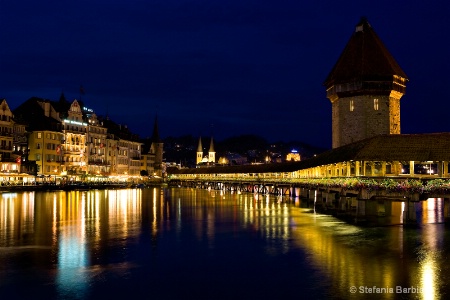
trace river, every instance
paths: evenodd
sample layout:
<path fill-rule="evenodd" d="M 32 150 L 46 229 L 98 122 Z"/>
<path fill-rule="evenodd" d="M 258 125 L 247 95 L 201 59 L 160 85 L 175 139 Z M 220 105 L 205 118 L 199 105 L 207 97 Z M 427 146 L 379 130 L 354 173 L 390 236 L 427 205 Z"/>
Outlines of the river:
<path fill-rule="evenodd" d="M 297 198 L 183 188 L 158 188 L 140 189 L 3 193 L 0 199 L 0 299 L 271 299 L 443 299 L 450 296 L 450 268 L 448 262 L 450 251 L 450 228 L 443 223 L 443 199 L 429 199 L 416 205 L 417 224 L 368 227 L 349 224 L 334 217 L 316 212 L 312 204 Z M 401 202 L 388 209 L 391 219 L 401 218 Z"/>

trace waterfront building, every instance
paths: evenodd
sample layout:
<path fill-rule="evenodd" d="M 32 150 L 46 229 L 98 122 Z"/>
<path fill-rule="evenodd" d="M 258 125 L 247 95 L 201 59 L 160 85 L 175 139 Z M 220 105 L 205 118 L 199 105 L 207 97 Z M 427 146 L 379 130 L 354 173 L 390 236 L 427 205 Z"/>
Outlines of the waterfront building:
<path fill-rule="evenodd" d="M 106 162 L 109 167 L 109 172 L 108 174 L 112 176 L 117 176 L 117 160 L 119 147 L 118 146 L 118 140 L 113 137 L 115 136 L 111 134 L 107 134 L 106 145 L 105 154 Z"/>
<path fill-rule="evenodd" d="M 28 162 L 26 170 L 33 171 L 32 164 L 36 163 L 35 173 L 46 181 L 59 179 L 76 180 L 82 180 L 88 177 L 92 180 L 101 180 L 111 177 L 121 176 L 124 181 L 130 176 L 139 176 L 141 168 L 141 156 L 142 144 L 136 134 L 131 133 L 126 126 L 119 125 L 106 118 L 99 118 L 92 109 L 85 107 L 82 102 L 75 99 L 71 102 L 67 101 L 63 93 L 58 101 L 52 101 L 34 97 L 29 99 L 13 111 L 17 121 L 10 124 L 18 129 L 14 136 L 18 139 L 14 149 L 18 152 L 17 157 L 21 156 L 20 162 Z M 27 146 L 23 145 L 26 140 Z"/>
<path fill-rule="evenodd" d="M 117 124 L 107 117 L 105 118 L 99 118 L 99 120 L 107 130 L 105 157 L 108 165 L 110 165 L 110 170 L 109 175 L 117 178 L 120 180 L 124 180 L 130 176 L 140 176 L 142 143 L 138 135 L 132 133 L 126 125 Z"/>
<path fill-rule="evenodd" d="M 107 130 L 99 121 L 96 114 L 90 109 L 86 108 L 85 107 L 85 111 L 88 122 L 88 128 L 86 140 L 87 140 L 87 144 L 88 166 L 87 173 L 92 174 L 96 176 L 105 176 L 110 173 L 110 165 L 106 159 L 107 147 Z"/>
<path fill-rule="evenodd" d="M 62 121 L 64 138 L 61 149 L 58 149 L 59 153 L 62 157 L 62 171 L 65 175 L 74 176 L 81 176 L 87 174 L 88 167 L 87 166 L 88 162 L 87 147 L 87 141 L 86 139 L 88 130 L 88 123 L 84 120 L 82 111 L 80 105 L 76 99 L 71 104 L 69 110 L 66 112 L 61 112 L 65 118 Z"/>
<path fill-rule="evenodd" d="M 28 160 L 29 147 L 28 146 L 28 133 L 26 129 L 26 125 L 19 123 L 15 121 L 13 125 L 13 153 L 12 155 L 15 161 L 15 163 L 19 164 L 18 169 L 20 173 L 24 173 L 32 175 L 37 175 L 37 165 L 35 161 Z"/>
<path fill-rule="evenodd" d="M 389 52 L 366 19 L 362 18 L 338 60 L 326 79 L 324 83 L 328 98 L 332 104 L 332 147 L 335 148 L 381 134 L 400 134 L 400 99 L 405 94 L 407 77 L 403 71 Z"/>
<path fill-rule="evenodd" d="M 140 176 L 141 166 L 141 151 L 142 143 L 139 141 L 135 141 L 131 140 L 126 142 L 128 142 L 128 150 L 130 163 L 129 164 L 129 169 L 128 174 L 131 176 L 135 177 L 139 177 Z"/>
<path fill-rule="evenodd" d="M 24 171 L 36 172 L 37 168 L 35 164 L 31 164 L 23 158 L 27 152 L 27 139 L 24 125 L 16 122 L 13 115 L 5 98 L 0 101 L 0 181 L 2 185 L 6 182 L 19 180 L 20 181 L 25 182 L 29 181 L 27 176 L 23 176 Z"/>
<path fill-rule="evenodd" d="M 37 173 L 39 177 L 46 179 L 54 178 L 62 172 L 61 144 L 64 140 L 64 135 L 62 129 L 62 123 L 58 113 L 51 104 L 49 100 L 32 97 L 14 110 L 14 115 L 18 122 L 26 126 L 28 137 L 28 157 L 22 160 L 26 161 L 35 162 L 37 166 Z"/>
<path fill-rule="evenodd" d="M 7 161 L 12 159 L 13 145 L 13 128 L 14 124 L 13 119 L 13 115 L 5 99 L 2 99 L 0 103 L 0 155 L 1 161 Z"/>

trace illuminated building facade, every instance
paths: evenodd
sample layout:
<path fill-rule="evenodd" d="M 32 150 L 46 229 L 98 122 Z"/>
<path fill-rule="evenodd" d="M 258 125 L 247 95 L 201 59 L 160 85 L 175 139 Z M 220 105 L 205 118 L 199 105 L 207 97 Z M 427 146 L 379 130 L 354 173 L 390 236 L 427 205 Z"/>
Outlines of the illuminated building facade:
<path fill-rule="evenodd" d="M 47 130 L 37 130 L 29 133 L 29 146 L 30 150 L 28 156 L 28 160 L 35 160 L 38 167 L 38 174 L 42 176 L 59 176 L 63 169 L 62 162 L 62 158 L 59 152 L 59 148 L 64 137 L 62 132 Z"/>
<path fill-rule="evenodd" d="M 332 104 L 332 147 L 335 148 L 381 134 L 400 134 L 400 99 L 405 93 L 407 77 L 403 71 L 378 37 L 366 19 L 362 18 L 341 55 L 324 83 L 327 91 L 327 96 Z"/>
<path fill-rule="evenodd" d="M 301 159 L 300 155 L 297 150 L 293 149 L 292 151 L 291 149 L 291 152 L 287 154 L 286 161 L 300 161 Z"/>
<path fill-rule="evenodd" d="M 29 153 L 28 144 L 28 134 L 26 130 L 26 126 L 23 124 L 14 121 L 13 128 L 13 154 L 14 162 L 21 165 L 18 166 L 19 172 L 24 173 L 32 174 L 37 175 L 37 167 L 35 163 L 30 163 L 28 160 L 28 151 Z"/>
<path fill-rule="evenodd" d="M 31 163 L 35 162 L 37 168 L 36 173 L 40 176 L 52 177 L 59 175 L 63 170 L 61 153 L 61 145 L 64 139 L 64 135 L 62 129 L 62 123 L 58 113 L 51 104 L 49 100 L 32 97 L 14 110 L 14 119 L 20 124 L 26 128 L 28 144 L 27 156 L 21 159 L 22 163 L 27 161 Z"/>
<path fill-rule="evenodd" d="M 0 105 L 0 157 L 2 161 L 6 161 L 12 158 L 11 156 L 13 149 L 13 115 L 5 99 L 2 99 Z"/>
<path fill-rule="evenodd" d="M 140 176 L 141 166 L 141 159 L 142 143 L 137 135 L 132 133 L 126 125 L 117 124 L 107 117 L 105 118 L 99 118 L 99 122 L 101 122 L 102 126 L 107 129 L 106 140 L 105 158 L 107 164 L 110 169 L 109 175 L 122 177 L 127 176 Z"/>
<path fill-rule="evenodd" d="M 83 118 L 83 114 L 80 106 L 77 100 L 74 100 L 71 105 L 66 117 L 62 122 L 63 126 L 63 131 L 64 137 L 61 149 L 62 163 L 63 172 L 64 172 L 68 175 L 79 175 L 87 173 L 88 156 L 87 155 L 87 140 L 86 140 L 88 129 L 88 125 Z"/>
<path fill-rule="evenodd" d="M 88 166 L 87 174 L 105 175 L 110 173 L 110 168 L 111 164 L 107 161 L 106 157 L 107 149 L 107 130 L 99 121 L 95 113 L 91 110 L 86 109 L 87 113 L 88 124 L 87 141 L 87 152 L 89 157 L 87 166 Z"/>
<path fill-rule="evenodd" d="M 137 135 L 131 133 L 126 126 L 117 125 L 108 118 L 102 119 L 97 116 L 92 109 L 87 108 L 78 100 L 68 102 L 62 93 L 60 100 L 56 102 L 35 97 L 31 98 L 14 110 L 14 115 L 17 120 L 17 143 L 16 150 L 27 154 L 20 160 L 25 161 L 36 162 L 38 176 L 53 180 L 64 177 L 73 180 L 81 180 L 87 176 L 94 180 L 93 177 L 120 176 L 139 176 L 141 168 L 141 156 L 142 144 Z M 18 137 L 25 134 L 27 145 L 22 145 L 24 140 Z M 11 142 L 14 137 L 11 133 Z M 22 152 L 24 147 L 27 152 Z"/>

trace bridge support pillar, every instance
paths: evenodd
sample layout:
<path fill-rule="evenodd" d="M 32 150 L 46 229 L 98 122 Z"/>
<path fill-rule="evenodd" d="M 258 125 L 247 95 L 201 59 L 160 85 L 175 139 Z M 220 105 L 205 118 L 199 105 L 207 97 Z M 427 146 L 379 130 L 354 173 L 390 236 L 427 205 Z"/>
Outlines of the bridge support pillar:
<path fill-rule="evenodd" d="M 335 203 L 336 197 L 336 193 L 332 192 L 322 192 L 322 198 L 324 202 L 324 205 L 329 208 L 333 208 L 336 206 Z"/>
<path fill-rule="evenodd" d="M 317 190 L 308 190 L 308 199 L 312 201 L 315 201 L 316 199 L 316 194 Z"/>
<path fill-rule="evenodd" d="M 301 188 L 300 192 L 300 196 L 304 198 L 308 198 L 309 197 L 308 192 L 309 194 L 309 190 L 305 188 Z"/>
<path fill-rule="evenodd" d="M 443 199 L 444 203 L 444 208 L 443 215 L 445 223 L 450 222 L 450 198 L 445 198 Z"/>
<path fill-rule="evenodd" d="M 357 216 L 365 216 L 366 214 L 366 200 L 357 200 Z"/>
<path fill-rule="evenodd" d="M 291 197 L 298 197 L 300 194 L 300 188 L 293 186 L 291 186 L 289 190 L 289 193 Z"/>
<path fill-rule="evenodd" d="M 382 200 L 359 200 L 366 203 L 362 204 L 364 205 L 364 212 L 366 216 L 375 217 L 382 217 L 386 215 L 386 201 Z"/>
<path fill-rule="evenodd" d="M 315 203 L 316 205 L 320 205 L 322 206 L 324 204 L 323 199 L 323 192 L 319 190 L 315 190 Z"/>
<path fill-rule="evenodd" d="M 340 196 L 339 201 L 339 210 L 343 211 L 347 211 L 348 209 L 348 197 L 344 196 Z"/>
<path fill-rule="evenodd" d="M 403 213 L 403 218 L 404 223 L 416 223 L 416 215 L 415 202 L 409 201 L 409 198 L 405 203 L 405 209 Z"/>

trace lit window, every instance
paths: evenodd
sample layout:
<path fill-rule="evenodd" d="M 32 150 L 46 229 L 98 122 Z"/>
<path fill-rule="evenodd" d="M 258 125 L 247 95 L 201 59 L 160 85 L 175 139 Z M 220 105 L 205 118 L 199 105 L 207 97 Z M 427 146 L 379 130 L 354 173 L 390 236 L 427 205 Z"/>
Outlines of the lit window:
<path fill-rule="evenodd" d="M 378 110 L 379 107 L 379 103 L 378 99 L 374 99 L 374 110 Z"/>
<path fill-rule="evenodd" d="M 354 101 L 352 100 L 350 100 L 350 111 L 354 111 Z"/>

